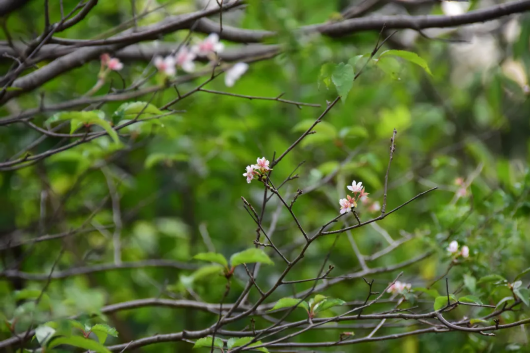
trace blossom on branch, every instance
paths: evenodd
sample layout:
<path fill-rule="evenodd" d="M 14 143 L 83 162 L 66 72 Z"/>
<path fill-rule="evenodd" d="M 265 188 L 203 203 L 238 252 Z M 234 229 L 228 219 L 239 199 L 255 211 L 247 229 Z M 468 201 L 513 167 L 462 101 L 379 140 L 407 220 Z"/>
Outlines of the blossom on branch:
<path fill-rule="evenodd" d="M 247 183 L 249 183 L 255 178 L 260 178 L 264 176 L 267 171 L 273 170 L 269 167 L 270 163 L 265 157 L 261 157 L 263 158 L 257 158 L 257 164 L 247 166 L 246 169 L 246 173 L 242 174 L 247 178 Z"/>
<path fill-rule="evenodd" d="M 226 86 L 231 87 L 235 84 L 235 80 L 236 82 L 248 69 L 248 64 L 244 63 L 236 63 L 234 66 L 225 72 L 225 82 Z"/>
<path fill-rule="evenodd" d="M 250 165 L 246 167 L 246 173 L 243 174 L 243 176 L 245 176 L 247 180 L 247 183 L 250 183 L 253 179 L 258 174 L 254 168 L 254 166 L 250 166 Z"/>
<path fill-rule="evenodd" d="M 172 56 L 168 56 L 165 58 L 158 56 L 154 58 L 154 64 L 158 71 L 166 75 L 167 76 L 173 76 L 176 74 L 175 63 L 176 65 L 175 58 Z"/>
<path fill-rule="evenodd" d="M 456 253 L 458 251 L 459 245 L 457 241 L 453 240 L 449 245 L 447 249 L 448 252 L 452 254 Z"/>
<path fill-rule="evenodd" d="M 270 170 L 269 166 L 270 162 L 264 157 L 257 159 L 257 164 L 253 165 L 254 169 L 258 170 L 263 173 Z"/>
<path fill-rule="evenodd" d="M 105 54 L 101 54 L 100 58 L 101 62 L 101 70 L 103 70 L 106 68 L 110 70 L 117 71 L 121 70 L 123 67 L 123 65 L 118 58 L 113 58 L 107 53 L 103 53 Z"/>
<path fill-rule="evenodd" d="M 469 257 L 469 250 L 468 246 L 463 246 L 461 252 L 462 257 L 467 258 Z"/>
<path fill-rule="evenodd" d="M 224 49 L 224 44 L 219 42 L 219 35 L 215 33 L 212 33 L 200 43 L 192 47 L 192 52 L 198 55 L 207 56 L 212 53 L 221 53 Z"/>
<path fill-rule="evenodd" d="M 110 70 L 117 71 L 121 70 L 123 67 L 123 65 L 118 58 L 112 58 L 108 61 L 107 66 Z"/>
<path fill-rule="evenodd" d="M 178 50 L 178 51 L 175 56 L 176 65 L 182 67 L 183 70 L 187 72 L 193 72 L 195 68 L 195 63 L 193 62 L 194 58 L 195 60 L 196 54 L 191 51 L 188 47 L 184 46 Z"/>
<path fill-rule="evenodd" d="M 360 182 L 356 184 L 356 182 L 354 179 L 351 186 L 347 186 L 347 189 L 354 193 L 356 193 L 363 192 L 364 188 L 363 190 L 362 182 Z"/>
<path fill-rule="evenodd" d="M 405 291 L 409 292 L 411 288 L 411 284 L 409 283 L 403 283 L 399 281 L 396 281 L 395 283 L 390 286 L 387 290 L 387 293 L 398 294 L 400 294 L 404 292 Z"/>
<path fill-rule="evenodd" d="M 340 212 L 342 214 L 349 212 L 351 209 L 357 206 L 356 201 L 348 195 L 346 199 L 340 199 L 339 202 L 341 207 Z"/>

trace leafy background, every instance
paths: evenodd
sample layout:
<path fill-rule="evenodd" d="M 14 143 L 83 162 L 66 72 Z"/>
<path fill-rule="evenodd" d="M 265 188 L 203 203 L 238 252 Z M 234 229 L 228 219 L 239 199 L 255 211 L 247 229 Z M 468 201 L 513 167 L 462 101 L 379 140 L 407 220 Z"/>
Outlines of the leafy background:
<path fill-rule="evenodd" d="M 433 249 L 434 255 L 404 269 L 402 280 L 423 288 L 445 272 L 451 262 L 446 250 L 449 236 L 472 249 L 469 259 L 454 266 L 448 274 L 450 288 L 493 305 L 511 294 L 508 289 L 478 279 L 495 273 L 510 281 L 529 265 L 528 170 L 529 105 L 520 76 L 518 82 L 505 66 L 515 60 L 527 73 L 530 66 L 528 15 L 519 17 L 520 33 L 508 41 L 502 30 L 468 36 L 471 43 L 456 43 L 411 36 L 406 30 L 397 34 L 382 49 L 409 49 L 424 59 L 433 74 L 401 58 L 389 57 L 370 63 L 346 96 L 303 143 L 274 168 L 274 181 L 277 185 L 303 161 L 297 172 L 300 176 L 286 185 L 290 193 L 316 184 L 338 168 L 336 176 L 316 190 L 300 196 L 294 208 L 305 229 L 314 230 L 338 214 L 338 199 L 345 196 L 347 183 L 361 179 L 374 200 L 381 201 L 392 129 L 397 128 L 396 150 L 389 177 L 388 209 L 394 208 L 428 188 L 440 187 L 372 227 L 358 229 L 352 233 L 362 253 L 371 254 L 385 247 L 382 229 L 395 239 L 409 233 L 413 238 L 386 256 L 367 264 L 371 267 L 400 263 Z M 252 246 L 256 227 L 243 208 L 241 195 L 259 209 L 263 191 L 260 183 L 247 184 L 241 174 L 256 158 L 281 153 L 315 120 L 324 109 L 197 93 L 173 107 L 186 112 L 162 118 L 163 128 L 147 122 L 133 129 L 135 148 L 116 147 L 107 136 L 54 156 L 36 166 L 0 174 L 0 231 L 6 235 L 15 232 L 23 239 L 79 228 L 94 211 L 91 227 L 107 227 L 21 249 L 25 257 L 21 271 L 49 274 L 62 246 L 66 249 L 57 263 L 56 272 L 80 266 L 113 262 L 112 228 L 114 223 L 108 180 L 118 189 L 123 223 L 121 234 L 122 262 L 162 258 L 200 265 L 192 256 L 208 250 L 200 233 L 208 232 L 216 251 L 227 257 Z M 108 345 L 156 334 L 200 329 L 212 325 L 217 318 L 211 313 L 161 307 L 148 307 L 88 318 L 104 305 L 142 298 L 193 298 L 187 287 L 206 302 L 219 302 L 226 287 L 223 276 L 208 275 L 189 281 L 192 271 L 163 268 L 144 268 L 102 272 L 52 281 L 37 308 L 30 305 L 46 282 L 0 279 L 0 309 L 6 321 L 18 318 L 17 331 L 24 332 L 32 317 L 42 321 L 84 313 L 80 322 L 107 323 L 118 330 L 120 336 L 107 338 Z M 272 98 L 285 91 L 285 99 L 323 104 L 336 98 L 337 92 L 323 65 L 347 63 L 359 55 L 370 54 L 378 38 L 378 33 L 361 33 L 340 39 L 298 35 L 291 30 L 301 25 L 328 21 L 345 5 L 345 1 L 251 2 L 246 11 L 226 20 L 248 28 L 265 28 L 282 32 L 279 38 L 288 50 L 274 59 L 254 63 L 233 88 L 227 89 L 220 78 L 206 88 Z M 454 333 L 406 337 L 401 340 L 363 344 L 356 349 L 374 351 L 441 352 L 527 351 L 527 328 L 499 332 L 496 337 Z M 322 238 L 310 248 L 302 263 L 291 272 L 289 280 L 315 277 L 331 247 L 332 277 L 347 274 L 360 269 L 346 233 L 336 240 L 333 236 Z M 64 34 L 70 38 L 90 38 L 130 18 L 130 2 L 100 2 L 87 19 Z M 50 103 L 81 96 L 93 86 L 100 62 L 94 61 L 46 84 L 42 89 Z M 21 124 L 0 129 L 0 159 L 6 160 L 39 136 Z M 43 27 L 40 2 L 33 2 L 8 20 L 13 37 L 27 37 Z M 291 256 L 298 254 L 293 246 L 301 237 L 286 211 L 281 212 L 273 240 Z M 368 288 L 362 279 L 339 283 L 320 293 L 347 301 L 364 300 Z M 147 62 L 126 62 L 123 70 L 112 75 L 113 85 L 129 84 L 144 71 Z M 39 93 L 25 95 L 1 109 L 4 115 L 39 105 Z M 276 265 L 261 267 L 260 284 L 268 289 L 282 269 L 281 260 L 269 253 Z M 293 339 L 301 342 L 337 340 L 338 330 L 316 330 Z M 178 342 L 144 346 L 142 352 L 167 352 L 191 350 L 190 343 Z M 226 302 L 235 302 L 245 283 L 246 273 L 236 271 Z M 311 287 L 310 282 L 281 287 L 269 303 Z M 190 0 L 165 2 L 168 13 L 186 12 L 196 7 Z M 399 271 L 374 276 L 376 290 L 383 290 L 396 276 Z M 527 307 L 501 315 L 502 324 L 528 317 Z M 481 316 L 488 310 L 458 308 L 448 317 Z M 152 103 L 158 107 L 177 96 L 171 88 L 157 95 Z M 457 198 L 455 180 L 460 176 L 470 183 L 465 197 Z M 156 23 L 165 16 L 161 11 L 140 20 L 140 24 Z M 110 118 L 122 103 L 110 103 L 101 108 Z M 165 42 L 179 43 L 187 34 L 177 33 L 163 37 Z M 34 153 L 53 147 L 61 140 L 48 138 Z M 180 91 L 187 92 L 203 81 L 199 79 L 178 86 Z M 21 254 L 3 251 L 3 267 Z M 435 298 L 423 296 L 418 305 L 431 309 Z M 271 202 L 264 223 L 269 223 L 278 203 Z M 35 121 L 40 127 L 52 114 L 40 114 Z M 487 41 L 494 43 L 495 55 L 480 46 Z M 306 318 L 302 309 L 291 314 L 291 320 Z M 360 205 L 361 220 L 374 216 Z M 446 287 L 442 280 L 433 287 L 443 295 Z M 58 19 L 57 3 L 51 2 L 53 21 Z M 249 322 L 231 324 L 231 330 L 243 329 Z M 1 327 L 0 338 L 11 337 L 7 327 Z M 402 328 L 383 328 L 382 333 L 403 332 Z M 355 74 L 367 59 L 365 55 L 354 66 Z M 321 315 L 339 314 L 343 308 L 334 308 Z M 265 327 L 266 322 L 256 316 L 256 328 Z M 490 55 L 495 59 L 485 65 L 481 57 Z M 137 9 L 147 5 L 148 1 L 136 0 Z M 437 4 L 426 12 L 442 13 Z M 11 63 L 3 58 L 2 67 L 6 71 Z M 76 1 L 64 1 L 66 8 L 75 6 Z M 40 220 L 43 207 L 46 211 L 44 224 Z M 368 333 L 356 328 L 357 337 Z M 457 37 L 450 31 L 444 38 Z"/>

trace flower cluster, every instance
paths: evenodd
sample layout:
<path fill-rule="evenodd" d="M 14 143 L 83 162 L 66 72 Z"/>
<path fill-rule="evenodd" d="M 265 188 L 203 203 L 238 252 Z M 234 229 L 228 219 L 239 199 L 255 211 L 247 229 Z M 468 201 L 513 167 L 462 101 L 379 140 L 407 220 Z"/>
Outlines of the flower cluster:
<path fill-rule="evenodd" d="M 271 170 L 269 166 L 270 162 L 264 157 L 261 158 L 257 158 L 257 163 L 253 165 L 250 165 L 246 167 L 246 171 L 247 172 L 242 175 L 247 178 L 247 183 L 250 183 L 254 178 L 258 178 L 261 177 L 267 172 Z"/>
<path fill-rule="evenodd" d="M 461 256 L 464 258 L 468 258 L 470 253 L 468 246 L 464 245 L 461 250 L 460 252 L 459 249 L 459 245 L 457 241 L 453 240 L 449 245 L 447 249 L 448 252 L 453 255 L 457 255 L 455 257 Z"/>
<path fill-rule="evenodd" d="M 361 181 L 357 183 L 354 179 L 351 186 L 347 186 L 347 189 L 355 195 L 352 197 L 347 194 L 347 198 L 339 200 L 340 207 L 340 213 L 343 214 L 349 212 L 352 208 L 356 207 L 359 200 L 368 200 L 368 193 L 366 193 Z"/>
<path fill-rule="evenodd" d="M 406 291 L 408 292 L 411 288 L 411 284 L 409 283 L 403 283 L 399 281 L 396 281 L 395 283 L 390 286 L 387 290 L 387 293 L 397 294 L 401 294 Z"/>
<path fill-rule="evenodd" d="M 105 53 L 100 56 L 101 64 L 101 72 L 109 70 L 118 71 L 122 69 L 123 65 L 118 58 L 111 58 L 109 54 Z"/>
<path fill-rule="evenodd" d="M 152 61 L 159 73 L 164 77 L 174 77 L 177 73 L 177 68 L 181 68 L 184 71 L 190 73 L 195 70 L 195 60 L 197 56 L 205 57 L 212 61 L 216 60 L 216 54 L 221 53 L 224 49 L 224 44 L 220 42 L 219 35 L 212 32 L 209 36 L 197 44 L 190 47 L 184 45 L 180 47 L 176 54 L 164 57 L 160 56 L 155 56 Z M 248 69 L 248 64 L 244 63 L 237 63 L 225 72 L 225 85 L 231 88 L 235 83 Z M 113 70 L 118 71 L 123 68 L 123 64 L 116 58 L 111 58 L 109 54 L 101 54 L 101 61 L 102 68 L 99 76 L 104 79 L 108 70 Z"/>

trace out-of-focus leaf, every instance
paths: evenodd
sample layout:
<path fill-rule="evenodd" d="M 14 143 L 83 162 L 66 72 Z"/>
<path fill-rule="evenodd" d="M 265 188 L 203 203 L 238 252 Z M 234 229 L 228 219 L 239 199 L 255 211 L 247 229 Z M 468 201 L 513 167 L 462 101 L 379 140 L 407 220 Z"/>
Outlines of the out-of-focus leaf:
<path fill-rule="evenodd" d="M 232 338 L 228 340 L 227 345 L 228 349 L 230 349 L 240 347 L 245 345 L 252 341 L 255 338 L 251 337 L 243 337 L 241 338 Z M 249 348 L 257 346 L 262 344 L 262 342 L 261 341 L 257 341 L 247 346 Z M 253 349 L 255 350 L 266 353 L 270 352 L 264 347 Z"/>
<path fill-rule="evenodd" d="M 51 117 L 46 120 L 44 124 L 47 125 L 60 121 L 76 120 L 81 121 L 86 121 L 94 119 L 99 119 L 103 120 L 105 117 L 105 113 L 100 110 L 94 110 L 90 111 L 80 111 L 60 112 L 55 114 Z"/>
<path fill-rule="evenodd" d="M 517 296 L 526 306 L 530 306 L 530 290 L 526 288 L 522 287 L 517 287 L 519 288 L 514 288 L 514 292 Z"/>
<path fill-rule="evenodd" d="M 515 277 L 514 281 L 516 281 L 523 277 L 526 274 L 530 272 L 530 268 L 528 268 L 526 269 L 520 273 Z"/>
<path fill-rule="evenodd" d="M 499 275 L 495 274 L 491 274 L 480 278 L 477 283 L 477 284 L 486 283 L 497 282 L 501 282 L 506 280 L 505 278 Z"/>
<path fill-rule="evenodd" d="M 335 66 L 333 63 L 327 63 L 321 66 L 319 77 L 318 80 L 318 88 L 320 89 L 321 85 L 325 85 L 326 89 L 328 89 L 332 82 L 331 79 Z"/>
<path fill-rule="evenodd" d="M 434 304 L 434 310 L 437 311 L 447 306 L 448 302 L 448 300 L 447 296 L 440 296 L 436 298 Z M 456 302 L 456 299 L 453 294 L 449 295 L 449 296 L 451 303 Z"/>
<path fill-rule="evenodd" d="M 341 306 L 346 304 L 346 302 L 340 299 L 334 298 L 326 298 L 319 303 L 315 304 L 314 309 L 313 308 L 314 313 L 318 313 L 336 306 Z"/>
<path fill-rule="evenodd" d="M 123 104 L 118 108 L 114 114 L 122 115 L 126 119 L 134 119 L 141 116 L 146 115 L 154 116 L 161 115 L 165 114 L 155 106 L 147 102 L 137 101 L 139 102 L 132 102 Z"/>
<path fill-rule="evenodd" d="M 470 322 L 471 325 L 477 324 L 479 323 L 487 325 L 491 324 L 490 323 L 489 321 L 482 319 L 471 319 Z"/>
<path fill-rule="evenodd" d="M 309 311 L 309 305 L 308 303 L 304 301 L 300 301 L 300 299 L 294 298 L 281 298 L 270 311 L 285 308 L 289 308 L 295 306 L 301 307 L 305 309 L 308 313 Z"/>
<path fill-rule="evenodd" d="M 217 263 L 225 267 L 228 267 L 228 263 L 226 259 L 223 255 L 218 253 L 209 252 L 207 253 L 200 253 L 194 256 L 194 259 L 205 261 L 209 261 L 212 262 Z"/>
<path fill-rule="evenodd" d="M 415 53 L 407 51 L 401 50 L 386 50 L 378 57 L 381 58 L 388 56 L 395 56 L 400 57 L 423 68 L 428 74 L 432 76 L 432 72 L 430 70 L 426 61 Z"/>
<path fill-rule="evenodd" d="M 412 289 L 414 290 L 412 291 L 418 292 L 422 292 L 434 298 L 436 298 L 440 296 L 440 295 L 437 290 L 433 289 L 427 289 L 423 287 L 417 287 Z"/>
<path fill-rule="evenodd" d="M 109 353 L 110 351 L 104 346 L 100 343 L 90 339 L 79 336 L 71 336 L 67 337 L 62 337 L 56 338 L 51 341 L 47 347 L 51 349 L 60 345 L 68 345 L 97 352 L 98 353 Z"/>
<path fill-rule="evenodd" d="M 193 347 L 194 349 L 199 348 L 205 347 L 208 348 L 212 347 L 212 337 L 205 337 L 196 341 Z M 221 339 L 216 337 L 214 341 L 213 342 L 213 346 L 219 348 L 219 349 L 223 349 L 224 344 L 222 340 Z"/>
<path fill-rule="evenodd" d="M 395 80 L 399 80 L 400 78 L 401 65 L 395 58 L 391 57 L 388 57 L 384 58 L 374 59 L 377 66 L 380 69 L 385 73 Z"/>
<path fill-rule="evenodd" d="M 260 249 L 255 248 L 251 248 L 238 253 L 236 253 L 231 256 L 230 263 L 233 268 L 243 263 L 247 264 L 252 263 L 261 263 L 273 265 L 272 261 L 264 251 Z"/>
<path fill-rule="evenodd" d="M 467 295 L 469 296 L 465 296 L 458 299 L 460 302 L 469 303 L 473 303 L 481 305 L 483 304 L 479 298 L 475 296 L 471 295 Z"/>
<path fill-rule="evenodd" d="M 38 342 L 41 346 L 45 346 L 48 341 L 52 338 L 56 331 L 55 329 L 47 325 L 39 325 L 35 330 L 35 336 Z"/>
<path fill-rule="evenodd" d="M 192 275 L 194 281 L 197 281 L 203 279 L 211 279 L 211 276 L 217 276 L 222 274 L 223 272 L 223 268 L 218 265 L 211 265 L 207 266 L 204 266 L 196 270 Z"/>
<path fill-rule="evenodd" d="M 506 297 L 502 299 L 497 303 L 496 308 L 499 308 L 500 307 L 505 303 L 509 301 L 515 301 L 515 299 L 514 298 L 510 296 L 511 297 Z"/>
<path fill-rule="evenodd" d="M 97 324 L 93 326 L 92 326 L 90 330 L 97 336 L 100 343 L 104 344 L 108 335 L 110 335 L 114 337 L 118 337 L 118 333 L 116 329 L 105 324 Z"/>
<path fill-rule="evenodd" d="M 468 274 L 464 274 L 464 285 L 468 288 L 471 293 L 474 293 L 476 289 L 476 286 L 477 282 L 476 278 Z"/>
<path fill-rule="evenodd" d="M 332 75 L 332 80 L 342 101 L 345 102 L 348 94 L 353 86 L 354 75 L 354 71 L 352 66 L 348 64 L 340 63 L 335 68 Z"/>

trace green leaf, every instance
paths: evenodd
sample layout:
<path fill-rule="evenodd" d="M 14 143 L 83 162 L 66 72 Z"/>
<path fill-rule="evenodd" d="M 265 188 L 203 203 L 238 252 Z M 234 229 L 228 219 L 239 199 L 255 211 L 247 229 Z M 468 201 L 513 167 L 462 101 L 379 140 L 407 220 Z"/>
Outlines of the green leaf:
<path fill-rule="evenodd" d="M 325 300 L 328 297 L 318 294 L 314 296 L 316 297 L 309 300 L 309 304 L 312 309 L 319 303 Z"/>
<path fill-rule="evenodd" d="M 197 281 L 206 278 L 211 280 L 211 276 L 218 276 L 222 274 L 223 270 L 223 268 L 218 265 L 210 265 L 208 266 L 204 266 L 198 269 L 191 275 L 192 279 L 192 281 Z"/>
<path fill-rule="evenodd" d="M 332 75 L 332 81 L 336 88 L 338 93 L 341 97 L 342 101 L 345 102 L 349 92 L 353 86 L 354 75 L 354 71 L 352 66 L 348 64 L 340 63 L 335 68 Z"/>
<path fill-rule="evenodd" d="M 475 296 L 471 295 L 467 295 L 469 296 L 465 296 L 458 299 L 461 302 L 473 303 L 481 305 L 483 304 L 479 298 Z"/>
<path fill-rule="evenodd" d="M 219 264 L 225 267 L 228 267 L 228 263 L 226 259 L 222 254 L 210 252 L 206 252 L 208 253 L 200 253 L 194 256 L 193 258 L 198 260 L 214 262 Z"/>
<path fill-rule="evenodd" d="M 197 348 L 207 347 L 208 348 L 212 347 L 212 337 L 205 337 L 196 341 L 193 347 L 194 349 Z M 221 339 L 216 337 L 214 341 L 214 342 L 213 346 L 219 348 L 219 349 L 223 349 L 224 344 L 222 340 Z"/>
<path fill-rule="evenodd" d="M 334 298 L 327 298 L 315 305 L 313 311 L 315 314 L 331 308 L 337 306 L 341 306 L 346 304 L 346 302 L 340 299 Z"/>
<path fill-rule="evenodd" d="M 104 119 L 105 115 L 103 111 L 99 110 L 94 110 L 92 111 L 82 111 L 60 112 L 55 114 L 51 117 L 46 120 L 44 124 L 49 125 L 52 123 L 60 121 L 65 121 L 77 119 L 77 120 L 82 121 L 93 119 Z"/>
<path fill-rule="evenodd" d="M 238 253 L 236 253 L 231 256 L 230 263 L 233 268 L 241 264 L 256 263 L 273 264 L 273 262 L 263 250 L 255 248 L 251 248 Z"/>
<path fill-rule="evenodd" d="M 349 59 L 348 62 L 349 65 L 352 66 L 355 75 L 355 69 L 356 65 L 361 58 L 365 56 L 366 55 L 358 55 Z"/>
<path fill-rule="evenodd" d="M 512 288 L 516 289 L 520 287 L 521 287 L 522 283 L 522 281 L 514 281 L 516 282 L 512 283 Z"/>
<path fill-rule="evenodd" d="M 485 283 L 496 282 L 506 281 L 507 280 L 503 277 L 499 275 L 495 274 L 491 274 L 483 277 L 478 280 L 477 284 Z"/>
<path fill-rule="evenodd" d="M 502 299 L 497 303 L 496 308 L 498 308 L 503 304 L 506 302 L 511 301 L 515 301 L 515 299 L 513 297 L 509 296 L 510 297 L 506 297 Z"/>
<path fill-rule="evenodd" d="M 323 65 L 322 65 L 318 79 L 318 89 L 320 89 L 321 85 L 324 84 L 328 90 L 331 83 L 331 77 L 333 73 L 335 66 L 333 63 L 327 63 Z"/>
<path fill-rule="evenodd" d="M 464 285 L 468 288 L 470 292 L 474 293 L 476 289 L 476 285 L 477 281 L 476 278 L 470 275 L 466 274 L 464 274 Z"/>
<path fill-rule="evenodd" d="M 439 297 L 440 295 L 437 290 L 433 289 L 427 289 L 423 287 L 417 287 L 412 289 L 414 290 L 412 291 L 418 292 L 422 292 L 434 298 Z"/>
<path fill-rule="evenodd" d="M 305 309 L 308 313 L 309 311 L 309 305 L 308 303 L 304 301 L 300 301 L 300 299 L 292 298 L 281 298 L 275 305 L 270 311 L 271 311 L 284 308 L 289 308 L 295 306 L 301 307 Z"/>
<path fill-rule="evenodd" d="M 518 287 L 520 288 L 514 288 L 514 292 L 517 296 L 526 306 L 530 306 L 530 290 L 526 288 L 522 287 Z"/>
<path fill-rule="evenodd" d="M 481 323 L 487 325 L 491 324 L 490 323 L 489 321 L 482 319 L 471 319 L 470 322 L 471 325 L 478 324 L 476 323 Z"/>
<path fill-rule="evenodd" d="M 525 274 L 530 272 L 530 268 L 527 268 L 515 277 L 514 281 L 516 281 L 525 275 Z"/>
<path fill-rule="evenodd" d="M 190 158 L 184 154 L 177 154 L 155 153 L 151 153 L 146 159 L 144 163 L 145 168 L 149 169 L 156 165 L 160 163 L 164 163 L 167 165 L 171 165 L 175 162 L 186 161 Z"/>
<path fill-rule="evenodd" d="M 35 330 L 35 336 L 38 342 L 41 346 L 45 346 L 48 341 L 52 338 L 56 331 L 55 329 L 49 326 L 45 325 L 40 325 L 42 326 L 38 326 Z"/>
<path fill-rule="evenodd" d="M 437 311 L 447 306 L 448 302 L 447 296 L 440 296 L 436 298 L 434 304 L 434 310 Z M 451 301 L 457 302 L 456 301 L 456 299 L 453 294 L 449 295 Z"/>
<path fill-rule="evenodd" d="M 245 345 L 252 341 L 255 338 L 251 337 L 243 337 L 241 338 L 232 338 L 228 340 L 227 345 L 228 349 L 230 349 L 240 347 Z M 257 341 L 247 346 L 248 348 L 257 346 L 262 344 L 262 342 L 261 341 Z M 260 348 L 254 349 L 261 352 L 267 353 L 269 352 L 266 348 L 262 347 Z"/>
<path fill-rule="evenodd" d="M 386 57 L 384 58 L 374 59 L 375 63 L 376 63 L 377 67 L 387 74 L 393 79 L 395 80 L 399 80 L 400 78 L 399 74 L 401 70 L 401 65 L 398 60 L 392 57 Z"/>
<path fill-rule="evenodd" d="M 85 349 L 94 351 L 100 353 L 109 353 L 110 351 L 104 346 L 100 343 L 90 339 L 79 336 L 70 336 L 68 337 L 60 337 L 52 340 L 48 346 L 49 349 L 56 347 L 60 345 L 68 345 Z"/>
<path fill-rule="evenodd" d="M 97 336 L 100 343 L 104 344 L 108 335 L 110 335 L 114 337 L 118 337 L 118 333 L 116 329 L 105 324 L 95 324 L 91 329 L 92 332 Z"/>
<path fill-rule="evenodd" d="M 70 134 L 74 133 L 78 128 L 85 124 L 90 124 L 97 125 L 103 128 L 113 140 L 117 144 L 121 143 L 116 131 L 112 127 L 109 122 L 98 117 L 91 117 L 83 120 L 79 119 L 71 119 L 71 125 Z"/>
<path fill-rule="evenodd" d="M 163 115 L 164 113 L 155 106 L 149 103 L 145 102 L 137 101 L 139 102 L 132 102 L 123 104 L 118 108 L 114 114 L 118 115 L 127 119 L 135 119 L 140 116 L 145 115 L 157 116 L 158 115 Z"/>
<path fill-rule="evenodd" d="M 400 57 L 423 68 L 428 74 L 432 76 L 432 72 L 430 70 L 426 61 L 415 53 L 407 51 L 401 50 L 388 50 L 384 52 L 378 57 L 381 58 L 387 56 L 395 56 Z"/>

